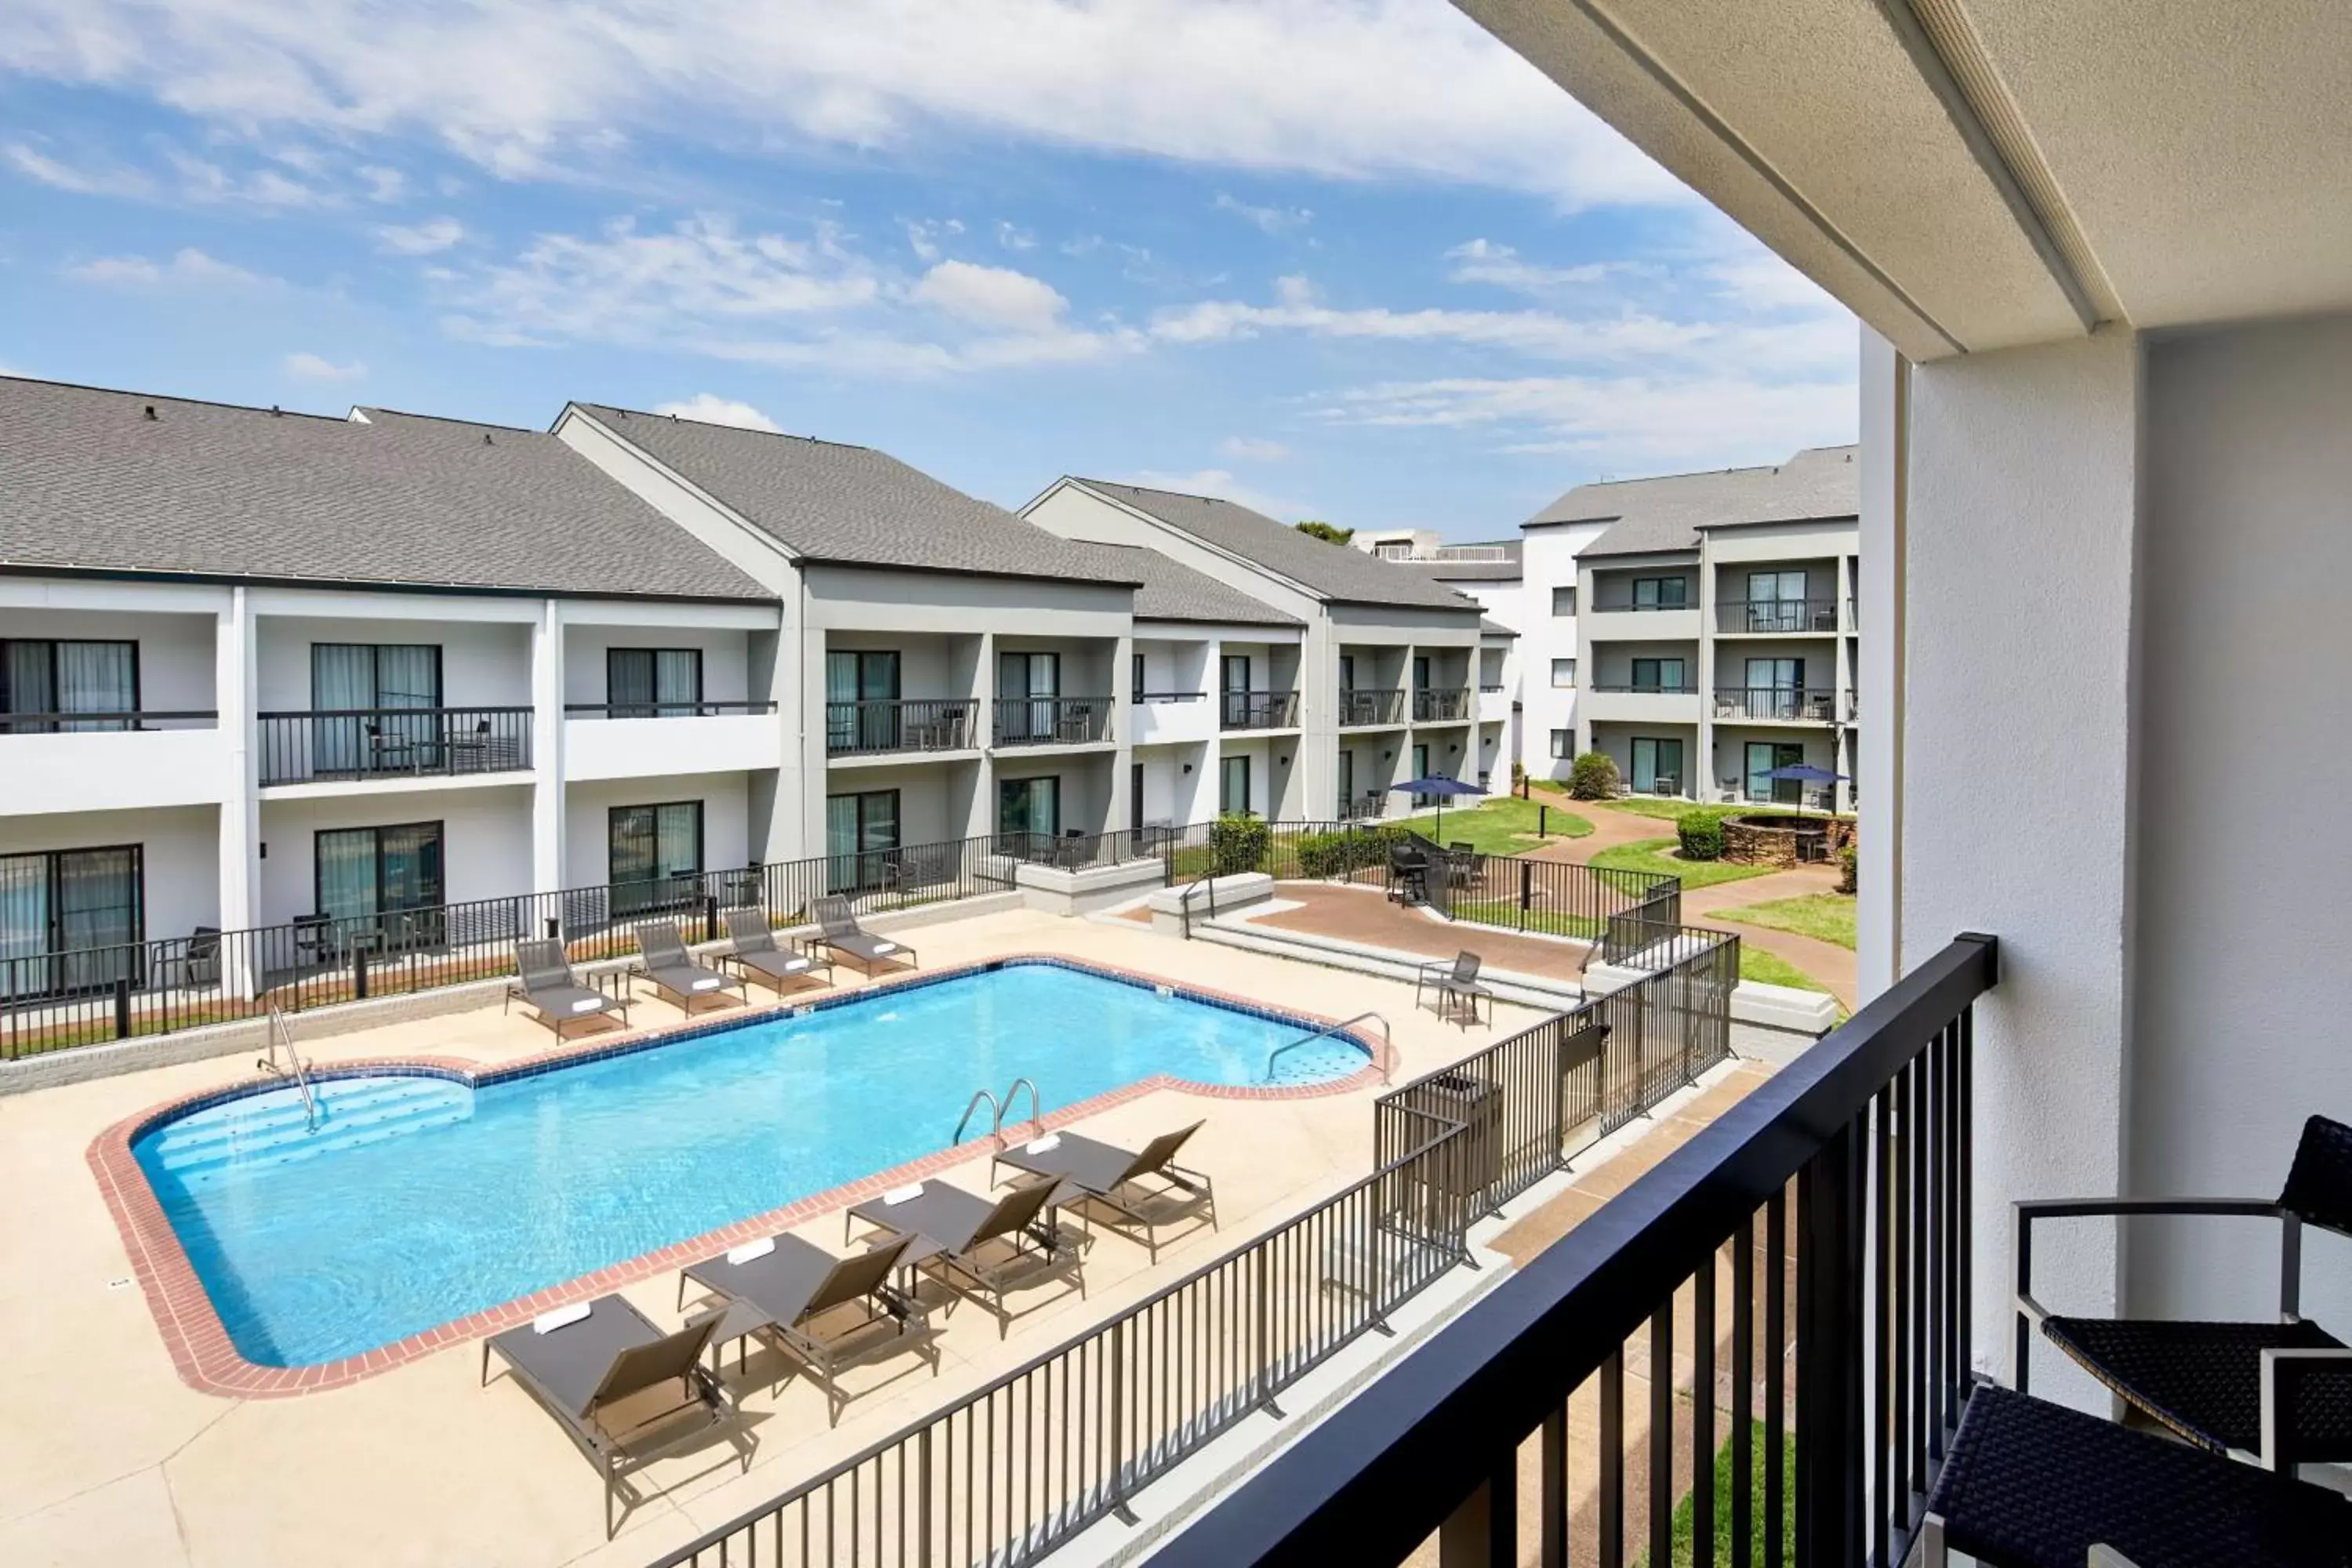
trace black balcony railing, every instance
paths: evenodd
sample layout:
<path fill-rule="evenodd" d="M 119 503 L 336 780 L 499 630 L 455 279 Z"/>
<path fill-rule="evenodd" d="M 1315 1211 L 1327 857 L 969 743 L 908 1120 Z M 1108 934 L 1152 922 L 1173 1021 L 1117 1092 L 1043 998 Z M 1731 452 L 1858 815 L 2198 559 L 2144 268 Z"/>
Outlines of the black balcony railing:
<path fill-rule="evenodd" d="M 1829 723 L 1837 721 L 1837 693 L 1835 689 L 1780 687 L 1743 688 L 1718 688 L 1714 696 L 1717 718 L 1760 721 Z"/>
<path fill-rule="evenodd" d="M 118 712 L 0 712 L 0 735 L 12 734 L 74 732 L 113 732 L 209 728 L 216 727 L 218 714 L 213 710 L 143 710 Z"/>
<path fill-rule="evenodd" d="M 1717 624 L 1719 633 L 1739 635 L 1801 633 L 1828 634 L 1838 631 L 1836 598 L 1816 598 L 1722 602 L 1717 605 Z"/>
<path fill-rule="evenodd" d="M 532 710 L 527 706 L 481 709 L 410 708 L 259 713 L 257 720 L 258 784 L 265 785 L 404 776 L 446 775 L 526 770 L 531 765 Z"/>
<path fill-rule="evenodd" d="M 1341 727 L 1401 724 L 1403 721 L 1405 696 L 1404 689 L 1342 688 L 1339 693 L 1338 722 Z"/>
<path fill-rule="evenodd" d="M 1346 1419 L 1317 1426 L 1154 1556 L 1167 1565 L 1401 1563 L 1435 1535 L 1441 1567 L 1517 1561 L 1523 1510 L 1544 1561 L 1622 1567 L 1631 1549 L 1654 1564 L 1712 1561 L 1723 1494 L 1734 1563 L 1853 1568 L 1902 1562 L 1971 1386 L 1974 1242 L 1971 1173 L 1972 1003 L 1998 980 L 1994 940 L 1964 935 L 1738 1103 L 1351 1400 Z M 1646 1426 L 1628 1432 L 1628 1366 L 1649 1382 Z M 1532 1449 L 1536 1489 L 1521 1494 L 1522 1447 Z M 1696 1551 L 1675 1555 L 1679 1520 Z"/>
<path fill-rule="evenodd" d="M 1208 693 L 1203 690 L 1149 690 L 1134 692 L 1132 700 L 1135 703 L 1150 705 L 1190 702 L 1206 700 Z"/>
<path fill-rule="evenodd" d="M 1097 742 L 1110 739 L 1114 700 L 1108 697 L 997 698 L 994 702 L 994 744 L 999 747 Z"/>
<path fill-rule="evenodd" d="M 1297 724 L 1297 694 L 1291 691 L 1247 691 L 1228 689 L 1219 692 L 1221 728 L 1231 731 L 1291 728 Z"/>
<path fill-rule="evenodd" d="M 698 700 L 689 702 L 637 702 L 566 703 L 563 710 L 566 718 L 604 719 L 683 718 L 772 714 L 777 710 L 774 701 L 733 700 L 728 701 Z"/>
<path fill-rule="evenodd" d="M 1695 695 L 1697 689 L 1696 683 L 1687 680 L 1678 683 L 1669 684 L 1664 682 L 1632 683 L 1599 682 L 1588 689 L 1596 693 L 1606 694 Z"/>
<path fill-rule="evenodd" d="M 1465 689 L 1419 689 L 1412 694 L 1412 714 L 1415 722 L 1438 722 L 1462 721 L 1469 718 L 1473 706 L 1473 694 Z"/>
<path fill-rule="evenodd" d="M 826 703 L 826 746 L 829 756 L 910 752 L 959 751 L 978 746 L 978 700 L 879 700 L 833 701 Z"/>

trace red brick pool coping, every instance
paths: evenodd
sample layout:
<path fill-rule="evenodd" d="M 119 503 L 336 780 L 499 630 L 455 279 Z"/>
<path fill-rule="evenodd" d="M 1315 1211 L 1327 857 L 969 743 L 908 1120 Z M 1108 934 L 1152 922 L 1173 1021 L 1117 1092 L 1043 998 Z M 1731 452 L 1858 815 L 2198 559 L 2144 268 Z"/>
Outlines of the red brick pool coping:
<path fill-rule="evenodd" d="M 198 1392 L 236 1398 L 291 1397 L 338 1389 L 446 1349 L 520 1326 L 547 1310 L 678 1269 L 740 1243 L 772 1235 L 994 1152 L 985 1142 L 938 1150 L 889 1169 L 347 1358 L 298 1367 L 270 1367 L 247 1361 L 236 1349 L 131 1151 L 142 1131 L 178 1112 L 253 1092 L 245 1086 L 216 1086 L 150 1107 L 108 1127 L 91 1142 L 86 1155 L 178 1375 Z M 1334 1020 L 1096 960 L 1024 952 L 936 971 L 905 971 L 851 991 L 809 992 L 766 1005 L 698 1016 L 656 1027 L 611 1031 L 488 1068 L 472 1058 L 416 1056 L 331 1062 L 316 1076 L 336 1078 L 408 1070 L 481 1087 L 562 1064 L 629 1053 L 745 1022 L 771 1019 L 911 984 L 931 984 L 1011 964 L 1040 962 L 1171 989 L 1191 997 L 1318 1025 Z M 1202 1084 L 1160 1073 L 1060 1109 L 1041 1119 L 1046 1128 L 1061 1127 L 1160 1090 L 1239 1100 L 1290 1100 L 1353 1092 L 1384 1080 L 1393 1065 L 1392 1047 L 1351 1029 L 1347 1036 L 1370 1053 L 1372 1063 L 1348 1077 L 1311 1085 L 1261 1088 Z"/>

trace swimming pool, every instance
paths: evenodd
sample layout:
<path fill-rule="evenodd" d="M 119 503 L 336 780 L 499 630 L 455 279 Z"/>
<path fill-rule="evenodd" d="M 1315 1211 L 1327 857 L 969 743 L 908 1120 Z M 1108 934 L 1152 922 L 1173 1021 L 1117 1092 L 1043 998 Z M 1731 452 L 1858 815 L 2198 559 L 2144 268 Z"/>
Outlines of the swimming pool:
<path fill-rule="evenodd" d="M 1026 1075 L 1041 1084 L 1050 1110 L 1160 1073 L 1210 1086 L 1265 1085 L 1267 1053 L 1314 1026 L 1291 1016 L 1244 1011 L 1057 962 L 1017 961 L 611 1054 L 471 1084 L 424 1071 L 319 1079 L 320 1126 L 309 1131 L 296 1091 L 279 1088 L 220 1100 L 143 1128 L 131 1150 L 238 1353 L 261 1366 L 305 1366 L 348 1357 L 887 1169 L 946 1145 L 970 1093 Z M 1327 1082 L 1365 1067 L 1364 1047 L 1328 1038 L 1284 1054 L 1274 1082 Z"/>

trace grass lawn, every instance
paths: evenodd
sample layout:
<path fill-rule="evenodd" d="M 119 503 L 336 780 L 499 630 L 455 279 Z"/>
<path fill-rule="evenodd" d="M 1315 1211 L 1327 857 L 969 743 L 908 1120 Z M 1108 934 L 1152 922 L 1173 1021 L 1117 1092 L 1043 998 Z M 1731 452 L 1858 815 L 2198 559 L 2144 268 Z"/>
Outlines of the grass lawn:
<path fill-rule="evenodd" d="M 1670 822 L 1678 821 L 1683 816 L 1696 813 L 1717 819 L 1754 809 L 1745 805 L 1702 805 L 1670 797 L 1628 795 L 1596 804 L 1612 811 Z"/>
<path fill-rule="evenodd" d="M 1720 911 L 1713 917 L 1803 935 L 1853 950 L 1856 945 L 1856 900 L 1851 894 L 1822 893 L 1776 900 Z"/>
<path fill-rule="evenodd" d="M 1521 930 L 1591 941 L 1600 938 L 1604 923 L 1601 919 L 1536 908 L 1525 912 L 1524 922 L 1516 898 L 1495 900 L 1457 901 L 1451 908 L 1456 921 L 1517 931 Z"/>
<path fill-rule="evenodd" d="M 1780 957 L 1743 942 L 1740 951 L 1740 979 L 1746 981 L 1831 994 L 1828 987 Z"/>
<path fill-rule="evenodd" d="M 1465 809 L 1447 808 L 1441 822 L 1434 812 L 1404 819 L 1402 825 L 1424 836 L 1446 844 L 1468 841 L 1477 852 L 1496 855 L 1520 855 L 1538 846 L 1536 835 L 1539 807 L 1543 807 L 1548 837 L 1582 837 L 1593 832 L 1590 820 L 1563 809 L 1557 801 L 1523 800 L 1505 795 Z"/>
<path fill-rule="evenodd" d="M 1768 1429 L 1760 1420 L 1749 1423 L 1751 1473 L 1747 1479 L 1750 1500 L 1750 1537 L 1746 1561 L 1758 1564 L 1766 1561 L 1765 1491 L 1770 1447 Z M 1727 1439 L 1714 1463 L 1713 1562 L 1721 1565 L 1735 1561 L 1732 1549 L 1731 1522 L 1735 1481 L 1730 1444 Z M 1780 1562 L 1794 1563 L 1795 1448 L 1793 1433 L 1785 1434 L 1781 1457 L 1783 1510 Z M 1673 1568 L 1688 1568 L 1694 1562 L 1695 1510 L 1692 1497 L 1685 1495 L 1672 1518 L 1671 1552 Z M 1640 1561 L 1643 1568 L 1650 1568 L 1646 1553 Z"/>
<path fill-rule="evenodd" d="M 1676 838 L 1661 837 L 1609 847 L 1592 856 L 1590 864 L 1600 868 L 1657 873 L 1679 877 L 1685 890 L 1768 875 L 1779 868 L 1719 861 L 1686 861 L 1676 851 Z"/>

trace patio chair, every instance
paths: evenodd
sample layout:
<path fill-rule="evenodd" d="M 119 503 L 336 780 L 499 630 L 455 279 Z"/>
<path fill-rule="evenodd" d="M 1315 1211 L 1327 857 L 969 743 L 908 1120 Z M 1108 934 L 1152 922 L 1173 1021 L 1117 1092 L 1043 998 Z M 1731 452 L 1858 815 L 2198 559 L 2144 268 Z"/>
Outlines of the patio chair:
<path fill-rule="evenodd" d="M 815 900 L 813 911 L 820 927 L 820 934 L 812 940 L 833 952 L 856 960 L 863 972 L 871 976 L 876 962 L 887 959 L 908 968 L 917 967 L 916 952 L 905 943 L 876 936 L 862 930 L 846 899 L 837 895 L 825 895 Z"/>
<path fill-rule="evenodd" d="M 1970 1394 L 1918 1533 L 1920 1568 L 1947 1568 L 1950 1552 L 1964 1552 L 1987 1568 L 2083 1568 L 2087 1561 L 2126 1562 L 2137 1568 L 2206 1568 L 2223 1563 L 2248 1568 L 2342 1568 L 2352 1563 L 2352 1500 L 2326 1488 L 2239 1465 L 2168 1440 L 1995 1386 L 1981 1386 Z"/>
<path fill-rule="evenodd" d="M 1448 844 L 1446 852 L 1448 857 L 1447 873 L 1450 886 L 1458 888 L 1475 886 L 1483 874 L 1485 857 L 1476 852 L 1473 844 L 1466 841 L 1455 841 Z"/>
<path fill-rule="evenodd" d="M 1081 1194 L 1076 1187 L 1047 1179 L 1024 1185 L 993 1201 L 941 1184 L 929 1181 L 894 1204 L 888 1194 L 852 1207 L 845 1220 L 858 1219 L 895 1236 L 920 1238 L 903 1256 L 903 1262 L 929 1271 L 948 1289 L 979 1300 L 998 1319 L 1001 1339 L 1010 1332 L 1009 1294 L 1015 1289 L 1045 1283 L 1068 1274 L 1082 1298 L 1086 1292 L 1079 1240 L 1055 1223 L 1049 1210 Z"/>
<path fill-rule="evenodd" d="M 2046 1337 L 2126 1402 L 2188 1443 L 2211 1453 L 2259 1458 L 2269 1468 L 2352 1459 L 2352 1349 L 2299 1314 L 2301 1228 L 2308 1224 L 2352 1238 L 2352 1126 L 2314 1114 L 2305 1124 L 2284 1185 L 2277 1198 L 2088 1199 L 2021 1203 L 2016 1205 L 2017 1383 L 2025 1390 L 2031 1324 L 2038 1322 Z M 2032 1296 L 2032 1264 L 2034 1225 L 2056 1218 L 2152 1215 L 2259 1217 L 2276 1219 L 2281 1228 L 2282 1267 L 2278 1318 L 2267 1322 L 2120 1320 L 2051 1314 Z M 2291 1408 L 2295 1419 L 2266 1425 L 2263 1414 Z"/>
<path fill-rule="evenodd" d="M 724 1005 L 726 987 L 734 986 L 738 1005 L 748 1004 L 748 987 L 743 980 L 693 962 L 675 921 L 658 921 L 637 925 L 633 931 L 644 964 L 644 975 L 664 999 L 690 1015 L 698 999 L 715 999 Z"/>
<path fill-rule="evenodd" d="M 1145 1246 L 1153 1264 L 1157 1261 L 1158 1227 L 1202 1215 L 1212 1229 L 1217 1226 L 1213 1184 L 1208 1175 L 1175 1165 L 1174 1157 L 1205 1122 L 1200 1121 L 1155 1138 L 1138 1152 L 1073 1133 L 1058 1132 L 998 1152 L 991 1166 L 1004 1165 L 1052 1182 L 1065 1182 L 1080 1192 L 1069 1204 L 1092 1216 L 1098 1210 L 1108 1226 Z"/>
<path fill-rule="evenodd" d="M 1406 845 L 1397 845 L 1391 848 L 1389 854 L 1389 884 L 1388 896 L 1391 900 L 1407 904 L 1426 903 L 1428 900 L 1428 864 L 1426 857 L 1419 848 Z"/>
<path fill-rule="evenodd" d="M 1483 960 L 1480 955 L 1465 950 L 1459 952 L 1454 961 L 1430 961 L 1416 966 L 1415 1006 L 1420 1006 L 1424 990 L 1433 990 L 1437 997 L 1439 1016 L 1443 1019 L 1450 1003 L 1456 1016 L 1465 1027 L 1477 1021 L 1477 1004 L 1482 997 L 1488 1003 L 1490 1015 L 1494 992 L 1477 982 Z"/>
<path fill-rule="evenodd" d="M 726 1341 L 761 1337 L 787 1357 L 803 1365 L 825 1391 L 830 1422 L 835 1425 L 849 1398 L 838 1381 L 841 1372 L 888 1354 L 910 1349 L 929 1363 L 935 1377 L 941 1363 L 928 1311 L 919 1301 L 891 1288 L 890 1279 L 913 1239 L 903 1237 L 852 1258 L 837 1258 L 796 1236 L 780 1235 L 688 1267 L 679 1276 L 680 1304 L 688 1280 L 728 1300 L 712 1339 L 714 1354 Z"/>
<path fill-rule="evenodd" d="M 493 1337 L 483 1344 L 482 1384 L 489 1383 L 489 1359 L 494 1351 L 505 1362 L 513 1379 L 532 1394 L 604 1477 L 607 1539 L 638 1498 L 631 1488 L 619 1517 L 613 1511 L 627 1474 L 659 1458 L 716 1435 L 724 1435 L 749 1470 L 756 1439 L 735 1420 L 736 1412 L 718 1379 L 698 1363 L 716 1330 L 719 1314 L 712 1313 L 675 1332 L 664 1333 L 620 1295 L 607 1295 L 587 1303 L 583 1316 L 559 1310 Z"/>
<path fill-rule="evenodd" d="M 215 984 L 220 983 L 222 933 L 220 928 L 205 925 L 196 925 L 179 956 L 164 961 L 174 976 L 171 983 L 185 989 Z"/>
<path fill-rule="evenodd" d="M 763 910 L 754 907 L 722 910 L 721 918 L 729 946 L 716 956 L 723 963 L 734 966 L 744 980 L 758 979 L 782 996 L 787 982 L 804 980 L 815 984 L 820 971 L 830 980 L 833 966 L 831 961 L 804 952 L 786 952 L 780 948 Z"/>
<path fill-rule="evenodd" d="M 536 939 L 515 943 L 518 979 L 508 985 L 502 1004 L 502 1015 L 518 996 L 536 1011 L 540 1021 L 551 1028 L 561 1042 L 565 1025 L 576 1020 L 617 1015 L 624 1027 L 627 1026 L 628 1002 L 579 984 L 561 942 L 551 939 Z"/>

